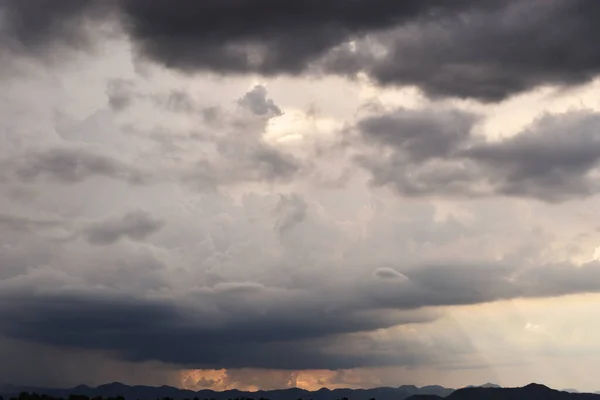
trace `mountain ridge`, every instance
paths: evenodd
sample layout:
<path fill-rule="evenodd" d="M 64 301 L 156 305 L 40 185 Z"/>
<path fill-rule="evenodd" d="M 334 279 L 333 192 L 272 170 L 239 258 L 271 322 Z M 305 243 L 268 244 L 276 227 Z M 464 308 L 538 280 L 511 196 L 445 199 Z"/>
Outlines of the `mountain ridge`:
<path fill-rule="evenodd" d="M 127 385 L 118 382 L 114 382 L 92 387 L 82 384 L 68 389 L 25 386 L 7 385 L 0 389 L 0 394 L 5 398 L 17 395 L 22 392 L 34 393 L 67 398 L 70 394 L 87 396 L 91 398 L 96 396 L 109 397 L 121 396 L 128 400 L 154 400 L 168 397 L 174 400 L 197 399 L 227 400 L 233 398 L 247 397 L 254 398 L 267 398 L 271 400 L 296 400 L 300 398 L 316 400 L 337 400 L 345 397 L 354 400 L 369 400 L 373 398 L 380 400 L 402 400 L 416 394 L 446 396 L 456 390 L 435 385 L 419 387 L 412 385 L 404 385 L 397 387 L 383 387 L 364 389 L 354 389 L 346 388 L 330 389 L 324 387 L 315 391 L 298 388 L 291 388 L 270 390 L 244 391 L 235 389 L 220 391 L 205 389 L 196 391 L 185 389 L 181 389 L 165 385 L 161 386 Z"/>
<path fill-rule="evenodd" d="M 471 386 L 455 389 L 434 385 L 420 387 L 413 385 L 404 385 L 397 387 L 383 387 L 364 389 L 341 388 L 337 389 L 322 388 L 314 391 L 298 388 L 250 391 L 233 390 L 218 391 L 207 389 L 197 390 L 181 389 L 166 385 L 160 386 L 128 385 L 118 382 L 113 382 L 93 387 L 81 385 L 66 389 L 8 385 L 0 388 L 0 394 L 6 399 L 24 392 L 35 393 L 60 398 L 67 398 L 71 395 L 82 395 L 90 397 L 116 397 L 121 396 L 127 400 L 152 400 L 168 398 L 175 400 L 194 399 L 228 400 L 235 398 L 247 398 L 277 400 L 336 400 L 346 398 L 350 400 L 455 400 L 524 400 L 529 398 L 555 400 L 600 400 L 600 393 L 584 393 L 556 390 L 540 384 L 532 383 L 522 387 L 506 388 L 489 382 L 479 386 Z"/>

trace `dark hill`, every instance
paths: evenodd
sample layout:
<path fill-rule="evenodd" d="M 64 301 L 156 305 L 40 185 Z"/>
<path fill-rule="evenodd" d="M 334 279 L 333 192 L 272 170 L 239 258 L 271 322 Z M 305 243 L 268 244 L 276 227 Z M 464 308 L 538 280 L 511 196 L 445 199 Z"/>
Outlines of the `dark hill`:
<path fill-rule="evenodd" d="M 324 388 L 314 392 L 296 388 L 277 390 L 250 392 L 232 390 L 219 392 L 210 390 L 193 391 L 180 389 L 168 386 L 155 387 L 147 386 L 129 386 L 116 382 L 94 388 L 82 385 L 69 389 L 57 389 L 10 386 L 0 387 L 0 394 L 7 400 L 18 395 L 22 392 L 42 394 L 56 398 L 67 398 L 71 395 L 83 395 L 89 398 L 100 397 L 106 398 L 110 397 L 115 398 L 121 396 L 127 400 L 154 400 L 168 398 L 173 400 L 196 399 L 202 400 L 206 399 L 217 400 L 241 399 L 298 400 L 337 400 L 346 398 L 350 400 L 469 400 L 600 400 L 600 394 L 582 393 L 570 393 L 566 391 L 557 391 L 540 384 L 532 384 L 519 388 L 501 388 L 496 385 L 488 384 L 478 387 L 468 387 L 457 390 L 444 388 L 440 386 L 431 386 L 419 387 L 408 385 L 397 387 L 385 387 L 370 389 L 338 389 L 332 390 Z"/>
<path fill-rule="evenodd" d="M 454 391 L 453 393 L 446 397 L 446 400 L 528 400 L 532 399 L 539 400 L 600 400 L 600 395 L 588 393 L 571 393 L 555 390 L 543 385 L 537 384 L 530 384 L 524 387 L 518 388 L 476 387 L 465 388 Z"/>
<path fill-rule="evenodd" d="M 410 385 L 398 387 L 384 387 L 369 389 L 336 389 L 332 390 L 325 388 L 315 391 L 309 391 L 297 388 L 251 392 L 235 390 L 228 390 L 219 392 L 210 390 L 190 391 L 167 386 L 156 387 L 146 386 L 130 386 L 116 382 L 104 385 L 93 388 L 83 385 L 68 389 L 57 389 L 26 387 L 6 386 L 3 391 L 0 387 L 0 393 L 6 400 L 23 392 L 42 394 L 58 398 L 67 398 L 71 395 L 83 395 L 90 398 L 99 397 L 106 398 L 110 397 L 115 398 L 121 396 L 127 400 L 154 400 L 168 398 L 175 400 L 194 399 L 205 400 L 203 399 L 220 400 L 239 399 L 244 398 L 248 399 L 293 400 L 301 399 L 306 400 L 336 400 L 346 398 L 350 400 L 403 400 L 415 394 L 426 395 L 436 395 L 444 397 L 452 393 L 454 389 L 450 389 L 439 386 L 426 386 L 421 388 Z"/>

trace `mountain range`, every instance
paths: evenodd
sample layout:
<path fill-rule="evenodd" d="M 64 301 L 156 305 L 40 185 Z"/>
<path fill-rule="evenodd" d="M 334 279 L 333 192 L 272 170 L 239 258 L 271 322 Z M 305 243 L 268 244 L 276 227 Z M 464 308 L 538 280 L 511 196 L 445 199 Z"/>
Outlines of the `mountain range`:
<path fill-rule="evenodd" d="M 155 387 L 149 386 L 130 386 L 116 382 L 109 384 L 101 385 L 95 388 L 83 385 L 68 389 L 62 389 L 6 385 L 0 389 L 0 394 L 6 399 L 24 392 L 43 394 L 58 398 L 66 398 L 70 395 L 84 395 L 91 398 L 99 396 L 106 398 L 121 396 L 128 400 L 152 400 L 168 398 L 175 400 L 192 399 L 196 398 L 201 399 L 226 400 L 237 398 L 252 398 L 256 399 L 265 398 L 271 400 L 295 400 L 299 399 L 326 400 L 334 400 L 346 398 L 352 400 L 476 400 L 523 400 L 527 399 L 570 400 L 600 400 L 600 394 L 582 393 L 577 392 L 572 389 L 568 391 L 558 391 L 539 384 L 532 384 L 519 388 L 502 388 L 497 385 L 488 383 L 480 386 L 470 386 L 457 390 L 436 385 L 420 387 L 409 385 L 405 385 L 398 387 L 384 387 L 369 389 L 331 389 L 324 388 L 314 391 L 295 388 L 251 392 L 236 390 L 217 391 L 207 390 L 192 391 L 168 386 Z"/>
<path fill-rule="evenodd" d="M 489 387 L 468 387 L 456 390 L 446 397 L 426 395 L 416 395 L 410 396 L 407 400 L 530 400 L 600 400 L 600 394 L 595 393 L 575 393 L 555 390 L 543 385 L 533 383 L 523 387 L 513 388 Z"/>

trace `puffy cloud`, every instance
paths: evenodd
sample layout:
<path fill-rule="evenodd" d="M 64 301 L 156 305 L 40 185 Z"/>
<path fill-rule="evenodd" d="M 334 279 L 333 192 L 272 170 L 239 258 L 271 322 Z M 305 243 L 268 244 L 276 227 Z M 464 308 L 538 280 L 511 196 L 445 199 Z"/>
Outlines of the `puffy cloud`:
<path fill-rule="evenodd" d="M 245 94 L 244 97 L 239 100 L 239 104 L 244 107 L 246 107 L 254 114 L 260 116 L 265 116 L 269 114 L 277 116 L 281 115 L 282 112 L 272 99 L 268 99 L 267 96 L 268 92 L 266 87 L 259 85 L 257 85 L 250 91 Z"/>

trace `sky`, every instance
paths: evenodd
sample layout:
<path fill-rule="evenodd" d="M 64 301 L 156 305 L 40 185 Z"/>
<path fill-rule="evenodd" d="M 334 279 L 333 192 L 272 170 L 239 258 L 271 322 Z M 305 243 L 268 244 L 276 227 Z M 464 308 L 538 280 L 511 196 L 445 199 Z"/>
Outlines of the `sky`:
<path fill-rule="evenodd" d="M 600 390 L 592 371 L 600 369 L 600 105 L 599 2 L 588 0 L 178 0 L 0 0 L 0 360 L 0 383 L 61 387 L 117 381 L 129 384 L 170 385 L 192 389 L 348 388 L 436 384 L 453 387 L 492 382 L 512 387 L 536 381 L 557 388 Z"/>

